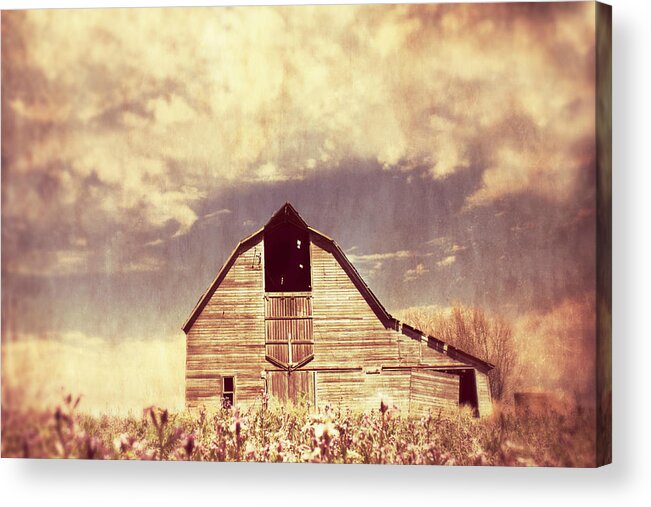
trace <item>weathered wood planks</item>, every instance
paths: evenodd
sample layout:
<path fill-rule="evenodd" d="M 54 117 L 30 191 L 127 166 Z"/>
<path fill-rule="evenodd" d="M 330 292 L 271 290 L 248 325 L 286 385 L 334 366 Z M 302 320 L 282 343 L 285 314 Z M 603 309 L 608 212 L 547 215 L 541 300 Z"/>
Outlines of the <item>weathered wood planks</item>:
<path fill-rule="evenodd" d="M 459 376 L 428 370 L 412 370 L 411 375 L 410 399 L 411 403 L 410 408 L 411 413 L 417 415 L 424 415 L 430 412 L 436 415 L 440 413 L 449 415 L 458 409 L 459 403 Z"/>
<path fill-rule="evenodd" d="M 477 394 L 478 398 L 478 407 L 480 416 L 486 416 L 491 415 L 493 411 L 493 407 L 488 376 L 484 372 L 476 371 Z"/>

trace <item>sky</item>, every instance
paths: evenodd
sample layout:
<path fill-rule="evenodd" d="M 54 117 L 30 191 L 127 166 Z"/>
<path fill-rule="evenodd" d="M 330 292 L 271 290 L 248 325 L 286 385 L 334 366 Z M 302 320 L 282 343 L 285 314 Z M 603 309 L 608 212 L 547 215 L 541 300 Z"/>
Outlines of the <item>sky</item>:
<path fill-rule="evenodd" d="M 447 307 L 456 302 L 508 317 L 529 351 L 544 356 L 551 340 L 560 355 L 593 355 L 595 280 L 595 121 L 594 4 L 579 3 L 49 10 L 2 12 L 2 341 L 55 340 L 88 351 L 100 342 L 109 352 L 130 342 L 166 341 L 182 346 L 182 323 L 240 239 L 260 228 L 285 201 L 291 202 L 308 224 L 335 239 L 391 314 L 415 306 Z"/>

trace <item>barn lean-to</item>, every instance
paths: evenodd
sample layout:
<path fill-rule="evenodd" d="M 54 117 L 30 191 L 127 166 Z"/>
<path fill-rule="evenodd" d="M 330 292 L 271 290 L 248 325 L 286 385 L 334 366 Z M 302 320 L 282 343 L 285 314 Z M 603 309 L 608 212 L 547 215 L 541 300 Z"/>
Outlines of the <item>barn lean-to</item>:
<path fill-rule="evenodd" d="M 186 337 L 186 407 L 193 408 L 201 405 L 216 407 L 228 402 L 244 408 L 257 402 L 263 392 L 281 402 L 305 400 L 318 410 L 327 404 L 355 410 L 378 409 L 381 400 L 410 414 L 453 412 L 461 405 L 469 405 L 479 417 L 492 413 L 492 403 L 487 373 L 494 367 L 490 363 L 459 350 L 392 317 L 377 299 L 335 241 L 307 225 L 291 205 L 286 202 L 265 226 L 240 242 L 196 305 L 183 327 Z"/>

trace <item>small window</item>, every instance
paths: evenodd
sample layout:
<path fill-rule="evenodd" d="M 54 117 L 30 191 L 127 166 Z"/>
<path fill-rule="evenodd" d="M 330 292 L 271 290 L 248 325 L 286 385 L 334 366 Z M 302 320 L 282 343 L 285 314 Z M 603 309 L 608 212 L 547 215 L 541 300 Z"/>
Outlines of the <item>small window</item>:
<path fill-rule="evenodd" d="M 229 376 L 227 377 L 223 377 L 222 403 L 225 408 L 228 408 L 234 406 L 234 396 L 235 388 L 234 377 Z"/>

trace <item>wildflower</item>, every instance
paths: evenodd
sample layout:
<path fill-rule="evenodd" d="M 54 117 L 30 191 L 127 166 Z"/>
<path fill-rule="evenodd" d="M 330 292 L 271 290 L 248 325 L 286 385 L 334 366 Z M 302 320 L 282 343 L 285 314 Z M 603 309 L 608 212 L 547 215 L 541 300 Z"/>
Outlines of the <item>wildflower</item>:
<path fill-rule="evenodd" d="M 145 416 L 149 415 L 155 428 L 158 429 L 160 425 L 156 413 L 155 409 L 152 405 L 151 407 L 149 407 L 144 410 L 144 414 Z"/>
<path fill-rule="evenodd" d="M 125 450 L 124 434 L 117 436 L 113 441 L 113 446 L 116 452 L 124 452 Z"/>
<path fill-rule="evenodd" d="M 97 457 L 98 451 L 98 440 L 94 437 L 87 436 L 86 439 L 86 456 L 85 454 L 86 459 L 93 459 Z"/>
<path fill-rule="evenodd" d="M 230 430 L 232 434 L 233 433 L 238 437 L 240 436 L 242 429 L 243 422 L 241 416 L 240 418 L 240 413 L 239 409 L 236 409 L 234 417 L 232 422 L 230 426 Z"/>
<path fill-rule="evenodd" d="M 320 448 L 316 448 L 311 451 L 306 449 L 301 455 L 301 460 L 305 462 L 312 462 L 312 463 L 321 461 L 322 455 Z"/>
<path fill-rule="evenodd" d="M 193 434 L 189 434 L 186 438 L 183 444 L 183 447 L 185 451 L 188 458 L 191 457 L 193 452 L 195 448 L 195 438 Z"/>
<path fill-rule="evenodd" d="M 314 433 L 316 438 L 322 441 L 326 442 L 330 442 L 331 438 L 339 436 L 339 432 L 331 422 L 319 424 L 314 428 Z"/>
<path fill-rule="evenodd" d="M 249 442 L 246 447 L 245 452 L 245 458 L 248 460 L 253 460 L 255 459 L 256 449 L 255 445 L 251 442 Z"/>

